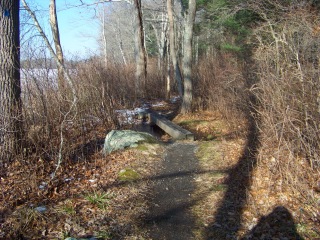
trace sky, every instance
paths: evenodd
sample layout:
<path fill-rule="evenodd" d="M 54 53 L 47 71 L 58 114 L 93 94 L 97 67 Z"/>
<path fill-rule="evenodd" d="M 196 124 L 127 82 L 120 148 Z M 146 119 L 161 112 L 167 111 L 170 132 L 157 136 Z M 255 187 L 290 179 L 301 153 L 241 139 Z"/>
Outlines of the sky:
<path fill-rule="evenodd" d="M 80 6 L 81 2 L 80 0 L 56 0 L 58 22 L 60 34 L 60 39 L 64 54 L 66 58 L 86 58 L 95 54 L 98 54 L 99 50 L 97 39 L 99 38 L 99 30 L 100 32 L 99 21 L 97 20 L 99 9 L 95 6 L 88 7 Z M 40 9 L 41 14 L 38 14 L 39 21 L 46 33 L 50 32 L 49 21 L 49 0 L 26 0 L 32 10 Z M 93 2 L 90 0 L 84 1 L 85 2 Z"/>

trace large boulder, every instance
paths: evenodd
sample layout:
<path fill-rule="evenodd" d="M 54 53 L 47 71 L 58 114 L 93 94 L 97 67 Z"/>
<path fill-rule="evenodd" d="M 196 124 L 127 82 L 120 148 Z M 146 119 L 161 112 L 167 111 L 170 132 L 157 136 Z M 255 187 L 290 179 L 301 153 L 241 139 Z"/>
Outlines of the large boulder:
<path fill-rule="evenodd" d="M 103 148 L 103 152 L 104 154 L 108 154 L 114 151 L 122 149 L 129 147 L 137 147 L 139 143 L 147 142 L 149 143 L 153 143 L 157 142 L 156 138 L 151 135 L 151 134 L 143 132 L 139 132 L 130 130 L 112 130 L 112 131 L 108 133 L 105 139 L 104 147 Z"/>

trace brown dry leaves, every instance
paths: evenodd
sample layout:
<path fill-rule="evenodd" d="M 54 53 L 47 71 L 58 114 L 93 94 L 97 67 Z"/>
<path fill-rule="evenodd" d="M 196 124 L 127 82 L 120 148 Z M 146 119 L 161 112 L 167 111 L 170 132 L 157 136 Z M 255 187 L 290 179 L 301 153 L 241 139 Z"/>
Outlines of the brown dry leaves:
<path fill-rule="evenodd" d="M 24 162 L 16 162 L 8 168 L 8 176 L 1 178 L 0 213 L 0 238 L 15 239 L 22 237 L 26 239 L 60 239 L 67 236 L 79 237 L 84 236 L 99 236 L 109 239 L 125 238 L 131 235 L 140 234 L 138 230 L 139 219 L 147 209 L 145 197 L 148 191 L 148 178 L 157 166 L 164 149 L 160 144 L 147 145 L 146 150 L 132 149 L 117 152 L 105 157 L 99 151 L 82 161 L 67 161 L 63 163 L 54 180 L 50 182 L 50 173 L 55 167 L 53 162 L 43 160 Z M 118 180 L 118 173 L 125 168 L 131 168 L 138 172 L 141 177 L 138 182 L 122 182 Z M 41 213 L 35 209 L 40 206 L 45 206 L 46 210 Z"/>
<path fill-rule="evenodd" d="M 75 161 L 65 161 L 58 172 L 55 181 L 49 182 L 50 174 L 56 165 L 54 161 L 39 159 L 27 161 L 21 160 L 8 166 L 8 175 L 1 178 L 0 213 L 0 238 L 13 239 L 22 237 L 26 239 L 61 238 L 68 235 L 76 237 L 92 235 L 101 236 L 107 239 L 135 239 L 144 237 L 145 233 L 140 228 L 139 221 L 147 210 L 147 197 L 149 190 L 149 179 L 158 167 L 164 149 L 160 144 L 146 146 L 147 150 L 132 149 L 114 153 L 104 158 L 98 151 L 86 158 Z M 303 192 L 297 191 L 282 176 L 276 175 L 273 167 L 277 167 L 273 159 L 260 159 L 250 172 L 246 171 L 247 165 L 239 166 L 244 157 L 246 141 L 244 135 L 246 128 L 245 124 L 235 129 L 231 129 L 218 114 L 207 112 L 199 112 L 188 116 L 178 116 L 174 121 L 196 133 L 196 138 L 200 140 L 197 154 L 201 168 L 194 178 L 198 190 L 192 195 L 195 203 L 192 209 L 196 219 L 195 234 L 196 238 L 231 239 L 254 236 L 248 233 L 255 228 L 255 233 L 267 239 L 284 239 L 277 230 L 288 231 L 265 221 L 278 206 L 282 206 L 289 211 L 293 220 L 287 219 L 286 223 L 306 239 L 314 239 L 320 236 L 319 223 L 319 208 L 315 208 L 320 201 L 319 194 L 312 183 L 318 181 L 316 173 L 309 172 L 305 175 L 310 177 L 310 185 L 302 187 Z M 133 182 L 122 182 L 118 180 L 118 172 L 125 168 L 132 168 L 141 175 L 140 180 Z M 316 203 L 306 201 L 303 194 L 313 194 Z M 48 210 L 41 214 L 34 210 L 39 206 L 45 206 Z M 99 198 L 101 203 L 87 200 L 95 196 Z M 229 231 L 233 224 L 238 225 L 233 234 Z M 284 216 L 281 211 L 275 219 L 280 221 L 279 217 Z"/>

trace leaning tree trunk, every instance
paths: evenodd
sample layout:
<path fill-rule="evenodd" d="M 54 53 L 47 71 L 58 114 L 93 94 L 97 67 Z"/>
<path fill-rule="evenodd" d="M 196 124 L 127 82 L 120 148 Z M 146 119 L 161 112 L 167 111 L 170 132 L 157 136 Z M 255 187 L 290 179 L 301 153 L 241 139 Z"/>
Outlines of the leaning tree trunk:
<path fill-rule="evenodd" d="M 0 67 L 0 167 L 3 166 L 11 160 L 20 149 L 22 136 L 22 123 L 21 100 L 20 71 L 20 56 L 19 49 L 20 51 L 19 28 L 19 0 L 2 0 L 0 8 L 1 13 L 0 16 L 0 60 L 1 58 Z"/>
<path fill-rule="evenodd" d="M 196 10 L 196 0 L 189 0 L 189 6 L 185 21 L 184 42 L 184 53 L 183 62 L 184 84 L 184 90 L 182 106 L 181 111 L 184 114 L 192 111 L 192 106 L 193 88 L 191 76 L 192 70 L 192 47 L 193 27 L 195 18 Z"/>
<path fill-rule="evenodd" d="M 56 9 L 56 1 L 54 0 L 50 0 L 50 21 L 51 29 L 55 46 L 56 52 L 57 57 L 62 66 L 63 64 L 64 66 L 64 60 L 63 53 L 60 41 L 60 37 L 58 23 Z M 59 90 L 63 93 L 65 88 L 64 71 L 60 65 L 57 65 L 58 71 L 58 84 Z"/>

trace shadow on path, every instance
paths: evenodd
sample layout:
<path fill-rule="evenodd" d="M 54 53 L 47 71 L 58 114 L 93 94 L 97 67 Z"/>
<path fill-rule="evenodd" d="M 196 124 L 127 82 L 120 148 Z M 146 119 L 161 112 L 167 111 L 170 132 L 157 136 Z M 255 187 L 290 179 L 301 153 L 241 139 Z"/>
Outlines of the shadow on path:
<path fill-rule="evenodd" d="M 253 170 L 257 163 L 256 154 L 259 145 L 258 138 L 258 132 L 253 119 L 250 124 L 247 139 L 247 143 L 244 152 L 236 166 L 229 170 L 228 177 L 226 183 L 228 187 L 220 206 L 217 206 L 218 209 L 215 216 L 215 221 L 207 228 L 205 233 L 206 239 L 237 239 L 236 235 L 240 229 L 242 212 L 247 199 L 247 187 L 250 186 L 252 169 Z"/>
<path fill-rule="evenodd" d="M 229 171 L 225 170 L 226 171 L 220 170 L 210 170 L 206 171 L 200 170 L 201 171 L 195 170 L 182 170 L 178 172 L 176 172 L 166 173 L 162 172 L 154 176 L 147 177 L 138 179 L 139 180 L 127 181 L 116 181 L 102 186 L 105 191 L 106 191 L 110 188 L 124 186 L 133 184 L 138 183 L 138 184 L 142 182 L 149 181 L 159 181 L 163 180 L 163 181 L 167 180 L 171 178 L 173 179 L 179 177 L 183 177 L 181 178 L 192 176 L 194 179 L 194 176 L 209 173 L 214 174 L 218 173 L 218 174 L 222 173 L 226 173 Z"/>
<path fill-rule="evenodd" d="M 257 239 L 290 239 L 301 240 L 303 239 L 298 233 L 292 216 L 288 210 L 284 207 L 278 206 L 268 215 L 261 218 L 258 223 L 242 240 Z"/>
<path fill-rule="evenodd" d="M 197 160 L 194 154 L 196 145 L 192 143 L 174 143 L 167 149 L 167 153 L 164 160 L 163 168 L 159 174 L 153 178 L 154 180 L 153 199 L 151 200 L 149 212 L 144 221 L 148 230 L 149 234 L 152 239 L 193 239 L 193 226 L 195 226 L 195 220 L 190 211 L 190 207 L 194 205 L 197 201 L 192 199 L 191 194 L 195 191 L 194 176 L 198 168 Z"/>
<path fill-rule="evenodd" d="M 228 171 L 228 178 L 226 182 L 227 186 L 227 190 L 221 203 L 217 208 L 215 216 L 215 220 L 212 224 L 208 226 L 205 232 L 205 239 L 219 239 L 223 240 L 234 239 L 238 239 L 237 235 L 241 227 L 242 214 L 247 200 L 247 194 L 248 188 L 251 184 L 252 173 L 257 164 L 257 155 L 260 145 L 260 136 L 256 121 L 259 121 L 257 112 L 253 106 L 257 106 L 257 100 L 253 93 L 248 93 L 247 103 L 248 109 L 244 109 L 245 114 L 246 113 L 249 125 L 248 127 L 247 142 L 243 153 L 237 165 Z M 277 239 L 302 239 L 296 232 L 292 217 L 288 210 L 283 207 L 277 207 L 271 214 L 266 217 L 262 217 L 256 227 L 253 228 L 251 232 L 246 235 L 244 239 L 274 239 L 273 237 L 277 236 L 276 234 L 269 237 L 262 235 L 259 236 L 258 230 L 260 230 L 262 225 L 265 226 L 267 222 L 275 221 L 275 216 L 281 216 L 287 220 L 281 221 L 277 221 L 269 226 L 269 230 L 276 227 L 280 229 L 286 229 L 290 228 L 294 234 L 289 236 L 295 236 L 292 238 L 274 238 Z M 259 80 L 255 73 L 255 63 L 251 57 L 253 53 L 249 52 L 247 58 L 243 73 L 246 80 L 246 89 L 251 89 Z"/>

